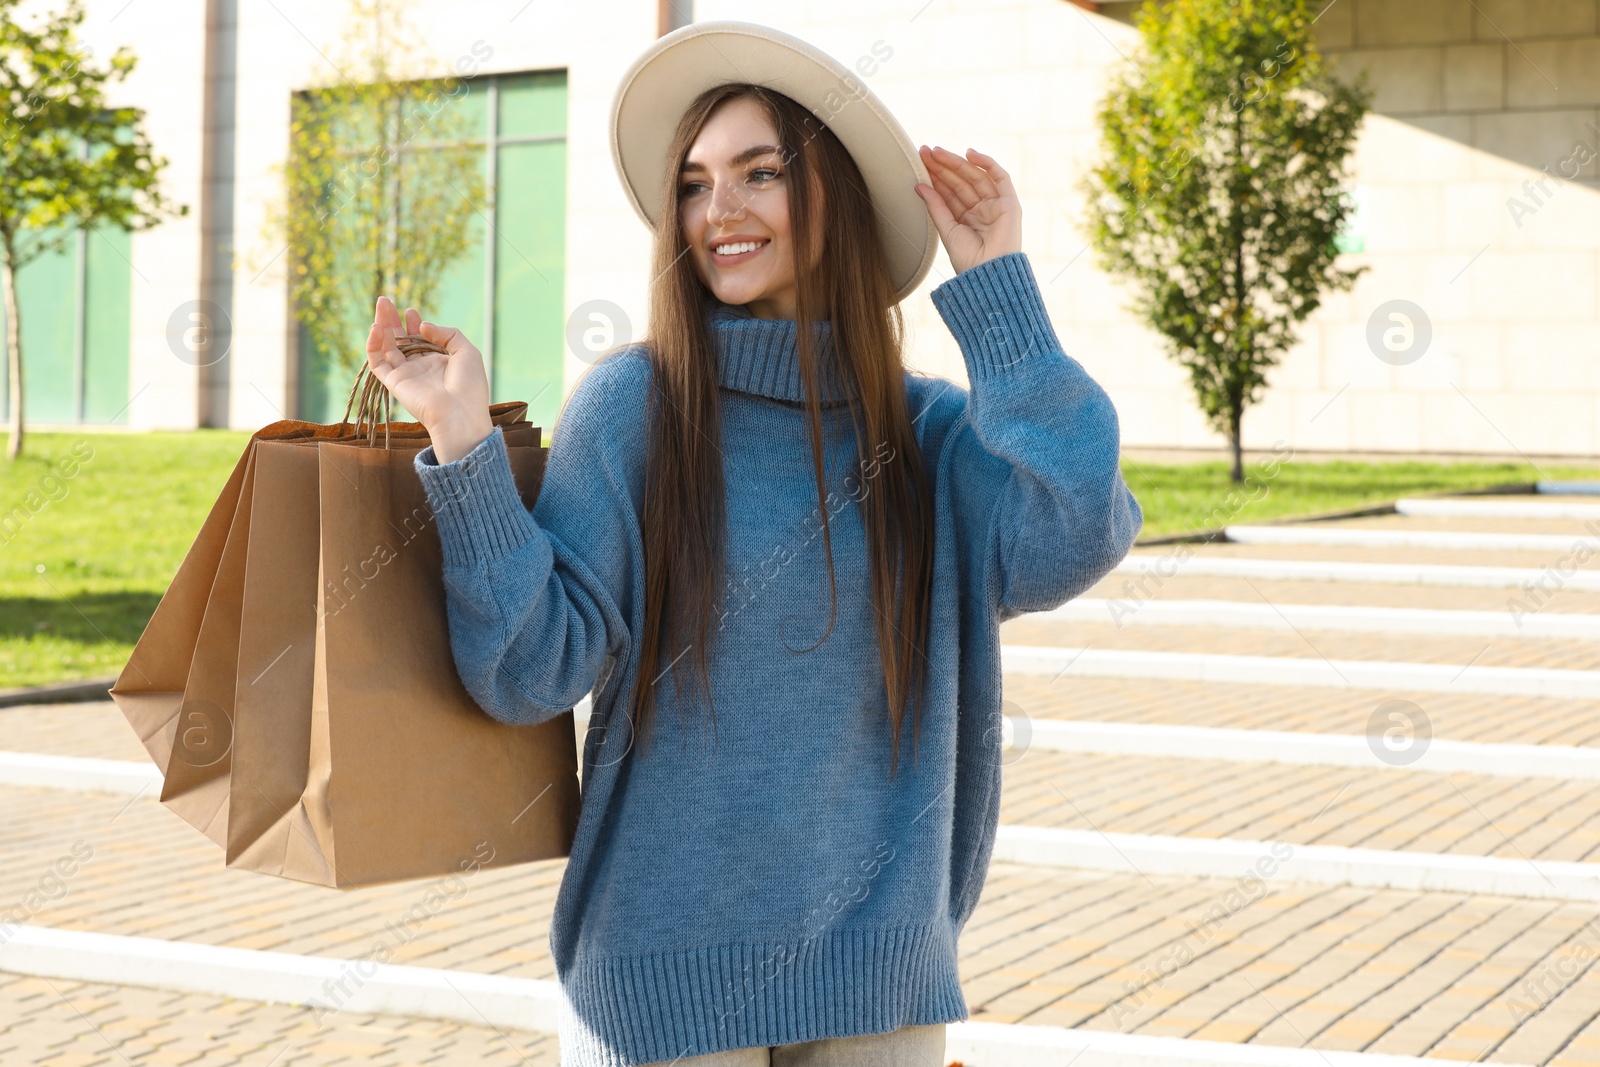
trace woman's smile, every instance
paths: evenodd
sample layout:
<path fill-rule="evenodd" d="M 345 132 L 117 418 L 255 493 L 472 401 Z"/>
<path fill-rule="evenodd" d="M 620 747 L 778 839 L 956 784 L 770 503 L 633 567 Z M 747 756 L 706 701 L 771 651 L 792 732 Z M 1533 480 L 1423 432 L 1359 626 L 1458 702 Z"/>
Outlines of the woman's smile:
<path fill-rule="evenodd" d="M 744 262 L 759 254 L 771 243 L 769 239 L 751 240 L 721 241 L 712 244 L 712 262 L 719 266 L 733 266 Z M 739 249 L 728 254 L 718 251 L 724 248 Z"/>

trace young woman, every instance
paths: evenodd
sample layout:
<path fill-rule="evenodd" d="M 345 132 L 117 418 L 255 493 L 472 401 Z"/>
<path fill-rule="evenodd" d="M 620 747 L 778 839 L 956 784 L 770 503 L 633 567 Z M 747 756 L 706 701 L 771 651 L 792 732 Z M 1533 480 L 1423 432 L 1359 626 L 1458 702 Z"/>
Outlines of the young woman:
<path fill-rule="evenodd" d="M 1090 587 L 1126 554 L 1143 520 L 1119 473 L 1117 416 L 1105 393 L 1059 345 L 1021 242 L 1021 211 L 1009 174 L 988 155 L 912 146 L 881 105 L 853 97 L 851 121 L 818 122 L 823 78 L 788 82 L 785 92 L 731 78 L 684 86 L 682 66 L 646 96 L 681 117 L 661 135 L 649 338 L 604 357 L 578 383 L 558 420 L 540 493 L 531 514 L 518 500 L 501 434 L 488 423 L 489 388 L 479 351 L 459 332 L 380 300 L 367 351 L 372 372 L 428 428 L 433 444 L 416 459 L 441 536 L 453 651 L 464 684 L 490 716 L 509 723 L 544 723 L 592 693 L 579 824 L 549 933 L 563 1001 L 561 1062 L 589 1067 L 891 1064 L 944 1067 L 945 1023 L 967 1018 L 955 946 L 983 886 L 999 814 L 1002 723 L 998 623 L 1021 613 L 1052 608 Z M 905 369 L 898 300 L 916 287 L 932 256 L 903 222 L 909 196 L 956 270 L 930 297 L 961 348 L 972 389 Z M 657 43 L 654 59 L 708 36 L 719 53 L 765 48 L 766 67 L 739 51 L 740 69 L 794 69 L 796 56 L 835 79 L 842 68 L 803 43 L 770 30 L 725 23 L 692 26 Z M 401 328 L 442 344 L 449 354 L 403 358 L 392 342 Z M 623 137 L 618 172 L 643 166 Z"/>

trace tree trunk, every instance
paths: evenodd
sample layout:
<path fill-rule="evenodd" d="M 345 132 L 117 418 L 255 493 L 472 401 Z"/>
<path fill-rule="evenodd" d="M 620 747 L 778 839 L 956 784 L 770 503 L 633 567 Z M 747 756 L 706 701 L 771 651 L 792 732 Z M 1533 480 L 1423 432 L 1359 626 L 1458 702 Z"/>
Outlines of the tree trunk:
<path fill-rule="evenodd" d="M 1232 455 L 1231 482 L 1238 485 L 1244 481 L 1242 457 L 1242 437 L 1241 433 L 1242 415 L 1242 404 L 1235 402 L 1230 405 L 1229 422 L 1229 440 Z"/>
<path fill-rule="evenodd" d="M 1236 378 L 1241 372 L 1236 369 L 1245 362 L 1237 348 L 1246 341 L 1243 328 L 1248 300 L 1245 275 L 1245 249 L 1244 222 L 1238 196 L 1241 186 L 1249 181 L 1240 177 L 1245 152 L 1242 106 L 1234 112 L 1235 148 L 1237 154 L 1233 194 L 1230 198 L 1230 231 L 1233 244 L 1232 270 L 1233 282 L 1234 316 L 1231 324 L 1233 335 L 1228 353 L 1230 363 L 1235 369 L 1226 379 L 1229 427 L 1228 435 L 1232 453 L 1231 482 L 1236 485 L 1243 482 L 1241 426 L 1244 398 Z"/>
<path fill-rule="evenodd" d="M 8 240 L 0 257 L 0 286 L 3 290 L 6 319 L 6 346 L 9 381 L 9 413 L 7 459 L 14 462 L 22 451 L 24 433 L 22 360 L 18 303 L 16 291 L 13 250 Z"/>

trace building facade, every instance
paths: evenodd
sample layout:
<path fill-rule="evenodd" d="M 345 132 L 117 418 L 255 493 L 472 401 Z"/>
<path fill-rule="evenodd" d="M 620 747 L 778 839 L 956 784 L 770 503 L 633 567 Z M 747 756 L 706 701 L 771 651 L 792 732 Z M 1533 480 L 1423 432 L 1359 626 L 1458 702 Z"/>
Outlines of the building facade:
<path fill-rule="evenodd" d="M 1365 70 L 1377 94 L 1350 172 L 1359 210 L 1344 244 L 1347 261 L 1370 268 L 1351 292 L 1334 295 L 1308 322 L 1243 425 L 1246 447 L 1330 451 L 1596 457 L 1600 444 L 1600 0 L 1333 0 L 1316 21 L 1322 47 L 1343 75 Z M 284 416 L 335 417 L 344 397 L 294 317 L 285 249 L 268 237 L 268 213 L 280 194 L 293 95 L 340 74 L 332 58 L 347 23 L 343 0 L 88 0 L 84 37 L 100 59 L 126 44 L 141 61 L 112 99 L 142 108 L 156 149 L 168 159 L 167 192 L 191 212 L 147 232 L 78 233 L 61 255 L 36 262 L 19 276 L 31 424 L 254 428 Z M 622 196 L 607 142 L 611 98 L 622 71 L 654 38 L 689 18 L 688 0 L 412 2 L 407 14 L 434 78 L 460 77 L 490 198 L 461 240 L 470 247 L 424 315 L 462 328 L 489 355 L 497 399 L 525 399 L 545 427 L 595 354 L 640 335 L 646 319 L 650 236 Z M 824 0 L 806 5 L 696 0 L 694 20 L 737 19 L 773 25 L 810 40 L 859 73 L 919 142 L 987 151 L 1012 172 L 1024 207 L 1024 242 L 1063 343 L 1113 394 L 1130 447 L 1220 448 L 1161 341 L 1127 312 L 1128 291 L 1098 268 L 1082 228 L 1081 175 L 1098 150 L 1094 113 L 1111 71 L 1136 49 L 1135 3 L 1045 0 Z M 914 365 L 963 381 L 962 359 L 926 294 L 951 274 L 942 252 L 922 289 L 905 301 Z"/>

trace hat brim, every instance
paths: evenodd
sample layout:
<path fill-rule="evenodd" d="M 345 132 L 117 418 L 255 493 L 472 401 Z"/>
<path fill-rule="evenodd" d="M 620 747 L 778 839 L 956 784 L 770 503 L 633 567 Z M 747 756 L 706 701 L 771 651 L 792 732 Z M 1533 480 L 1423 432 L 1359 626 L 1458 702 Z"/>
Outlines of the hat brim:
<path fill-rule="evenodd" d="M 896 119 L 862 80 L 828 55 L 797 38 L 763 25 L 736 21 L 713 21 L 688 25 L 661 37 L 636 59 L 621 78 L 610 112 L 610 137 L 613 160 L 628 199 L 645 224 L 654 229 L 661 212 L 662 184 L 672 135 L 689 104 L 705 89 L 732 82 L 748 82 L 777 90 L 799 102 L 833 131 L 860 169 L 876 212 L 897 302 L 913 292 L 929 272 L 939 241 L 927 206 L 913 188 L 919 182 L 931 184 L 916 147 Z"/>

